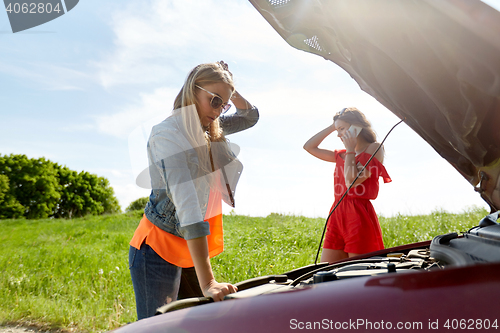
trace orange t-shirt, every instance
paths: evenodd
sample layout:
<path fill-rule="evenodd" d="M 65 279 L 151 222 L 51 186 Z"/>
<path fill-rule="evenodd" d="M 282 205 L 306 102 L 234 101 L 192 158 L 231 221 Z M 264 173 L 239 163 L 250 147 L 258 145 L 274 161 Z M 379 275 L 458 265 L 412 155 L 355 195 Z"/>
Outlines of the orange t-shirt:
<path fill-rule="evenodd" d="M 145 241 L 159 256 L 168 262 L 180 267 L 185 268 L 193 267 L 194 265 L 185 239 L 173 235 L 159 228 L 149 221 L 144 214 L 136 230 L 132 239 L 129 244 L 138 250 L 145 239 Z M 210 233 L 207 237 L 209 256 L 211 258 L 221 253 L 223 249 L 222 206 L 220 193 L 211 190 L 209 197 L 208 208 L 204 219 L 210 224 Z"/>

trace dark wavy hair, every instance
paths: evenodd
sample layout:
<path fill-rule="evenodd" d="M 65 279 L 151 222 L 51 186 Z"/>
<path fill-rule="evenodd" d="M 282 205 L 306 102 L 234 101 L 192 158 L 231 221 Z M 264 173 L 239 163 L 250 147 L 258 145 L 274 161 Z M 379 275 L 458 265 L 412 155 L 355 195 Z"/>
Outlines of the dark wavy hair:
<path fill-rule="evenodd" d="M 361 127 L 362 129 L 359 134 L 359 135 L 363 137 L 367 142 L 372 143 L 376 142 L 376 132 L 372 129 L 371 124 L 367 119 L 364 114 L 355 107 L 349 107 L 345 108 L 333 116 L 333 121 L 339 120 L 339 119 L 348 123 L 354 125 Z"/>

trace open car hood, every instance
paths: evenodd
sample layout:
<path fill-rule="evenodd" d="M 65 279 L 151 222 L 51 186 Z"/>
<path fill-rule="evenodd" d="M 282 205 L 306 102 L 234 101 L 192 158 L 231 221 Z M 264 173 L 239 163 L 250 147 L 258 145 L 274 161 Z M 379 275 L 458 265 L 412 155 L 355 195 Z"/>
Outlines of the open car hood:
<path fill-rule="evenodd" d="M 500 79 L 500 13 L 496 10 L 478 0 L 259 0 L 249 0 L 253 5 L 284 39 L 292 46 L 301 50 L 319 55 L 337 64 L 350 74 L 363 90 L 371 95 L 405 122 L 461 173 L 477 190 L 494 211 L 500 209 Z"/>

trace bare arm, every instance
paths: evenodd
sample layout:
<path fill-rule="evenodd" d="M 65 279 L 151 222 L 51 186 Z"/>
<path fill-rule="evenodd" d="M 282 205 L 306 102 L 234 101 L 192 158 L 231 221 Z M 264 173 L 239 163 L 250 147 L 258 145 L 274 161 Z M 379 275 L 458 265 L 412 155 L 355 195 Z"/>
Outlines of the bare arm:
<path fill-rule="evenodd" d="M 195 269 L 201 289 L 206 297 L 212 297 L 215 301 L 219 301 L 223 300 L 225 295 L 236 292 L 238 288 L 228 283 L 218 283 L 214 278 L 210 262 L 208 251 L 208 245 L 206 236 L 192 239 L 186 241 L 194 263 Z"/>
<path fill-rule="evenodd" d="M 360 163 L 355 164 L 355 154 L 346 154 L 345 159 L 344 175 L 347 188 L 351 184 L 363 167 Z M 360 175 L 356 181 L 353 186 L 358 185 L 362 183 L 371 176 L 371 174 L 367 167 Z M 365 152 L 369 154 L 373 154 L 380 145 L 379 143 L 373 143 L 369 145 Z M 374 157 L 382 163 L 383 163 L 384 155 L 384 150 L 382 146 L 381 148 Z"/>
<path fill-rule="evenodd" d="M 333 124 L 311 137 L 304 145 L 303 148 L 312 155 L 322 160 L 330 162 L 335 162 L 335 154 L 332 150 L 320 149 L 319 146 L 324 139 L 329 135 L 336 130 L 335 125 Z"/>
<path fill-rule="evenodd" d="M 345 158 L 344 175 L 346 187 L 349 187 L 363 166 L 359 163 L 355 164 L 355 154 L 346 154 Z M 361 175 L 357 179 L 353 186 L 358 185 L 362 183 L 372 175 L 366 168 Z"/>

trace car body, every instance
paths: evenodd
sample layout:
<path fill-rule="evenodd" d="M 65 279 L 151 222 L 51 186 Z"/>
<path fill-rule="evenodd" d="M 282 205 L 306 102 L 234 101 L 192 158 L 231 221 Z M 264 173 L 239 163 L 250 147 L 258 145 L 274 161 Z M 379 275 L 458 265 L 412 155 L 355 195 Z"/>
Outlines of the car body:
<path fill-rule="evenodd" d="M 481 331 L 499 330 L 500 320 L 497 309 L 500 297 L 500 226 L 497 222 L 500 203 L 500 13 L 482 2 L 473 0 L 249 0 L 253 5 L 284 39 L 293 47 L 324 57 L 346 70 L 361 87 L 406 123 L 462 174 L 489 205 L 492 213 L 477 223 L 476 227 L 460 235 L 455 233 L 439 236 L 429 241 L 396 247 L 362 255 L 329 265 L 325 263 L 303 267 L 281 275 L 261 277 L 238 283 L 239 292 L 227 296 L 223 302 L 212 303 L 205 298 L 176 301 L 160 309 L 161 314 L 120 328 L 115 332 L 277 332 L 293 330 L 328 330 L 389 331 L 398 329 L 417 332 L 470 329 Z"/>

